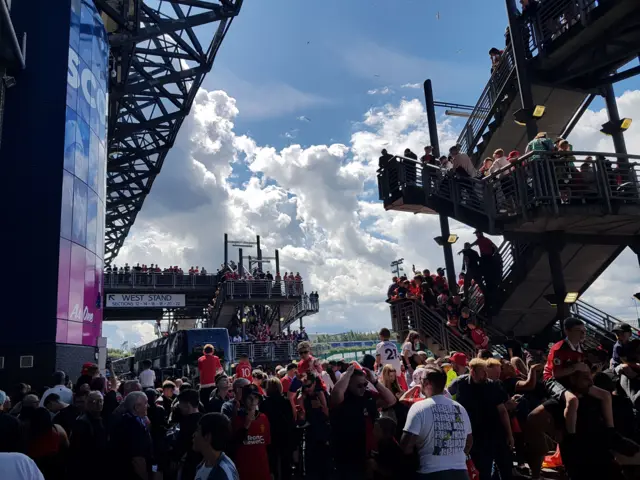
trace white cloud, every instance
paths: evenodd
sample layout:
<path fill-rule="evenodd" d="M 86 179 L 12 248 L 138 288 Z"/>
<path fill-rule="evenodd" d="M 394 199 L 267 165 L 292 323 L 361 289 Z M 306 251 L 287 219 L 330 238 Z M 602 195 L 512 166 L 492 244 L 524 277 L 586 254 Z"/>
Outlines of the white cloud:
<path fill-rule="evenodd" d="M 260 234 L 265 255 L 271 256 L 275 247 L 280 249 L 281 271 L 299 271 L 305 280 L 307 290 L 318 290 L 322 306 L 320 313 L 305 320 L 309 332 L 351 329 L 371 330 L 389 324 L 389 314 L 383 299 L 391 275 L 389 264 L 394 259 L 404 257 L 406 270 L 414 263 L 418 269 L 443 266 L 442 250 L 432 240 L 439 232 L 438 217 L 385 211 L 376 197 L 375 172 L 380 149 L 398 153 L 407 147 L 418 153 L 429 143 L 427 121 L 422 104 L 417 100 L 404 100 L 365 112 L 346 145 L 338 143 L 305 147 L 293 144 L 281 150 L 256 143 L 251 137 L 235 135 L 234 120 L 242 111 L 226 92 L 200 90 L 192 110 L 117 261 L 156 263 L 163 265 L 199 265 L 213 271 L 223 260 L 223 232 L 234 238 L 248 239 Z M 587 297 L 598 305 L 628 319 L 632 313 L 630 308 L 617 309 L 616 298 L 625 306 L 631 294 L 640 289 L 637 262 L 627 252 L 594 284 Z M 137 343 L 152 336 L 153 325 L 146 323 L 117 323 L 108 326 L 108 332 L 115 331 L 109 345 L 117 346 L 125 338 Z M 588 112 L 570 140 L 576 148 L 596 147 L 593 132 L 602 122 L 603 112 Z M 441 148 L 446 148 L 456 141 L 458 131 L 448 118 L 439 123 Z M 640 110 L 640 92 L 626 92 L 620 100 L 622 114 Z M 452 229 L 465 241 L 473 237 L 471 228 L 452 221 Z M 635 124 L 627 136 L 629 149 L 640 150 L 640 135 L 634 132 Z M 229 258 L 238 257 L 234 249 Z M 229 182 L 240 178 L 240 184 Z"/>
<path fill-rule="evenodd" d="M 423 86 L 419 83 L 408 83 L 401 85 L 401 88 L 416 89 L 418 89 L 422 87 Z"/>
<path fill-rule="evenodd" d="M 367 91 L 367 94 L 372 95 L 386 95 L 394 93 L 394 92 L 390 87 L 386 86 L 379 89 L 371 89 Z"/>

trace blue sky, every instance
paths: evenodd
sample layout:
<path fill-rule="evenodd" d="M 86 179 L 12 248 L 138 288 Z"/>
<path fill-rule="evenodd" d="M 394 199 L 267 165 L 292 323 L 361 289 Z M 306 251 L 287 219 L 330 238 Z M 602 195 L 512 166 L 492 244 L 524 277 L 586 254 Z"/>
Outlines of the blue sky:
<path fill-rule="evenodd" d="M 502 0 L 471 2 L 467 0 L 405 0 L 396 3 L 384 0 L 262 1 L 248 0 L 235 20 L 218 55 L 213 71 L 204 81 L 205 89 L 223 89 L 237 100 L 240 113 L 236 120 L 236 131 L 240 134 L 248 132 L 258 143 L 281 147 L 293 142 L 305 145 L 347 141 L 353 126 L 369 108 L 402 98 L 422 98 L 421 89 L 401 89 L 401 84 L 421 83 L 427 78 L 433 78 L 436 100 L 474 104 L 489 75 L 488 49 L 492 46 L 503 47 L 506 21 L 505 6 Z M 367 91 L 387 86 L 395 92 L 388 95 L 368 95 Z M 630 81 L 617 87 L 620 93 L 626 88 L 637 88 L 639 81 Z M 295 118 L 304 115 L 312 122 L 302 122 Z"/>
<path fill-rule="evenodd" d="M 386 286 L 389 260 L 402 256 L 419 265 L 442 264 L 442 254 L 435 246 L 415 244 L 415 232 L 425 232 L 428 239 L 437 228 L 431 217 L 384 213 L 375 195 L 366 195 L 375 177 L 365 164 L 379 152 L 362 144 L 363 132 L 374 130 L 373 140 L 388 140 L 391 136 L 381 128 L 404 122 L 391 137 L 418 147 L 428 141 L 425 120 L 408 110 L 399 115 L 403 98 L 423 100 L 422 89 L 402 88 L 403 84 L 421 84 L 427 77 L 433 80 L 436 100 L 474 105 L 490 74 L 489 47 L 503 47 L 506 18 L 504 0 L 468 1 L 464 0 L 245 0 L 241 14 L 236 18 L 203 85 L 210 97 L 198 99 L 142 210 L 117 262 L 216 265 L 222 260 L 218 244 L 224 231 L 241 236 L 258 233 L 283 251 L 281 258 L 316 282 L 312 287 L 334 303 L 313 321 L 323 331 L 340 331 L 353 327 L 353 319 L 367 319 L 366 328 L 378 328 L 389 321 L 380 299 Z M 603 285 L 616 285 L 624 300 L 610 298 L 595 289 L 603 299 L 595 303 L 608 310 L 616 302 L 624 303 L 624 315 L 636 316 L 628 292 L 640 286 L 633 256 L 627 254 L 603 276 Z M 126 338 L 136 343 L 153 335 L 152 325 L 132 322 L 104 325 L 111 344 Z M 246 134 L 268 159 L 233 162 L 233 156 L 244 157 L 237 144 L 238 137 Z M 335 142 L 351 146 L 350 156 L 341 157 L 323 151 L 311 160 L 311 154 Z M 380 125 L 362 126 L 367 112 L 376 107 L 386 119 Z M 573 134 L 587 140 L 604 120 L 593 111 L 591 130 Z M 640 79 L 617 84 L 616 95 L 640 88 Z M 448 139 L 455 138 L 462 125 L 461 119 L 449 119 Z M 299 157 L 281 149 L 291 144 L 300 144 L 303 150 Z M 292 222 L 281 230 L 273 227 L 283 214 L 289 216 Z M 353 299 L 344 285 L 353 285 L 367 298 Z M 251 176 L 266 179 L 257 190 L 247 188 Z M 634 264 L 619 280 L 614 269 Z M 330 176 L 340 165 L 349 167 L 343 175 Z M 235 100 L 238 112 L 230 114 L 230 97 Z M 196 106 L 202 107 L 206 121 L 197 118 Z M 600 99 L 590 109 L 598 111 L 604 106 Z M 368 94 L 389 87 L 389 94 Z M 213 90 L 223 90 L 227 95 L 211 95 Z M 267 154 L 267 145 L 275 148 L 274 155 Z M 358 202 L 349 203 L 355 190 Z M 320 182 L 315 172 L 325 172 Z"/>

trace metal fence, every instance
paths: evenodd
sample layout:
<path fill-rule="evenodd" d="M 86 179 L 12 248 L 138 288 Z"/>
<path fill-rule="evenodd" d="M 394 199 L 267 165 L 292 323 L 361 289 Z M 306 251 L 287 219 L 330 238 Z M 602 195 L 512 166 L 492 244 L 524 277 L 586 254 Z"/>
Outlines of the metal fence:
<path fill-rule="evenodd" d="M 217 274 L 200 274 L 194 275 L 174 273 L 144 273 L 140 272 L 118 273 L 112 273 L 104 272 L 103 277 L 104 287 L 130 288 L 143 287 L 147 288 L 164 287 L 182 287 L 186 288 L 191 287 L 198 287 L 215 286 L 217 283 Z"/>
<path fill-rule="evenodd" d="M 301 297 L 304 293 L 304 289 L 303 282 L 293 282 L 273 281 L 257 279 L 251 280 L 225 280 L 220 288 L 224 291 L 225 298 L 229 299 L 240 298 L 265 298 L 282 297 L 286 298 L 295 297 Z"/>
<path fill-rule="evenodd" d="M 640 155 L 622 154 L 585 151 L 560 152 L 532 151 L 491 176 L 483 178 L 461 177 L 450 171 L 446 172 L 433 166 L 413 163 L 423 178 L 427 207 L 431 196 L 450 202 L 456 219 L 461 209 L 471 210 L 494 220 L 498 217 L 508 217 L 521 215 L 527 218 L 534 209 L 541 207 L 549 208 L 556 216 L 563 205 L 589 204 L 599 206 L 604 214 L 615 213 L 621 204 L 640 204 Z M 379 171 L 380 200 L 385 200 L 412 184 L 408 182 L 392 185 L 386 178 L 386 170 Z M 401 158 L 395 165 L 400 171 L 406 167 L 408 159 Z"/>
<path fill-rule="evenodd" d="M 296 357 L 296 347 L 297 343 L 294 341 L 272 341 L 268 342 L 258 342 L 250 343 L 244 342 L 231 344 L 231 362 L 238 362 L 240 355 L 247 355 L 249 359 L 252 363 L 269 362 L 280 362 L 287 363 Z"/>
<path fill-rule="evenodd" d="M 539 3 L 534 15 L 525 15 L 523 28 L 524 42 L 531 56 L 543 55 L 553 46 L 554 42 L 558 40 L 574 26 L 579 25 L 586 26 L 590 23 L 592 15 L 599 6 L 614 3 L 610 0 L 546 0 Z"/>

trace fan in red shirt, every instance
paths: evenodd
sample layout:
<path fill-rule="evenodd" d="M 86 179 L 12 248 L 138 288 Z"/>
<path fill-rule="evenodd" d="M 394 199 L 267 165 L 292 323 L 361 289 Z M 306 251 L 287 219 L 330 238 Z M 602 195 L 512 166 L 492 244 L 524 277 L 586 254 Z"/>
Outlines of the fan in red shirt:
<path fill-rule="evenodd" d="M 257 408 L 261 397 L 255 385 L 246 385 L 242 391 L 242 399 L 243 407 L 232 421 L 232 435 L 237 448 L 233 459 L 241 480 L 271 480 L 267 448 L 271 444 L 270 425 L 267 416 L 259 412 Z"/>
<path fill-rule="evenodd" d="M 579 404 L 578 397 L 567 389 L 571 377 L 575 374 L 580 373 L 590 376 L 590 369 L 584 362 L 584 353 L 581 345 L 586 337 L 586 329 L 584 323 L 579 319 L 571 317 L 564 320 L 564 329 L 567 336 L 564 340 L 558 342 L 551 347 L 546 364 L 544 368 L 543 378 L 549 394 L 552 398 L 566 405 L 565 412 L 566 429 L 569 435 L 576 434 L 577 411 Z M 588 395 L 598 399 L 601 403 L 603 419 L 612 432 L 614 427 L 613 421 L 612 402 L 611 394 L 607 391 L 592 385 L 588 391 Z"/>
<path fill-rule="evenodd" d="M 252 381 L 252 367 L 249 361 L 248 354 L 241 354 L 239 357 L 239 362 L 236 367 L 236 375 L 235 373 L 236 378 L 243 378 Z"/>
<path fill-rule="evenodd" d="M 222 366 L 218 357 L 214 355 L 215 350 L 212 344 L 206 344 L 203 349 L 204 355 L 198 359 L 198 369 L 200 377 L 200 397 L 204 406 L 208 404 L 210 395 L 215 387 L 215 379 L 216 375 L 223 372 Z"/>

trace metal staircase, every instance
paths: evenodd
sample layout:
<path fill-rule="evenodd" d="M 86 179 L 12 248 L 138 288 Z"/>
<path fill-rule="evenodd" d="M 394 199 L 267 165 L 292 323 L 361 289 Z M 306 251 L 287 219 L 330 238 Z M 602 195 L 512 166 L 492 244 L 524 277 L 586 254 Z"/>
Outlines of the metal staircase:
<path fill-rule="evenodd" d="M 584 151 L 556 152 L 535 151 L 520 156 L 518 160 L 487 178 L 464 177 L 398 155 L 378 171 L 379 195 L 386 209 L 419 213 L 438 213 L 490 234 L 504 236 L 508 241 L 499 247 L 504 269 L 497 299 L 493 299 L 491 325 L 502 332 L 513 331 L 519 336 L 536 335 L 546 329 L 555 317 L 548 298 L 557 291 L 583 293 L 628 245 L 637 244 L 640 230 L 640 155 Z M 524 42 L 526 51 L 516 61 L 511 45 L 507 47 L 461 132 L 458 143 L 476 165 L 496 149 L 525 151 L 529 132 L 514 122 L 515 113 L 522 107 L 527 91 L 520 92 L 520 83 L 531 86 L 532 105 L 545 107 L 544 115 L 537 119 L 537 130 L 546 132 L 549 138 L 568 135 L 597 93 L 606 97 L 609 114 L 618 116 L 611 84 L 640 73 L 639 66 L 620 72 L 616 71 L 637 57 L 640 50 L 640 2 L 624 0 L 544 0 L 534 15 L 514 23 L 523 35 L 513 36 L 516 49 Z M 447 338 L 427 314 L 416 311 L 411 317 L 433 338 L 439 338 L 446 346 Z M 591 316 L 584 316 L 594 338 L 611 340 L 609 330 L 590 309 Z M 626 151 L 621 135 L 615 134 L 616 153 Z"/>

